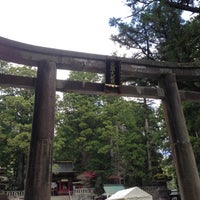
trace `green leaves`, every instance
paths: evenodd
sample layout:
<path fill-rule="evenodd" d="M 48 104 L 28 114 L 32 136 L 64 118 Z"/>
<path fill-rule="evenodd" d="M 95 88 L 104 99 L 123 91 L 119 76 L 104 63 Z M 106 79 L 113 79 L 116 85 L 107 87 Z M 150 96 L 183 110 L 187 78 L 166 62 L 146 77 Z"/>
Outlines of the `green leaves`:
<path fill-rule="evenodd" d="M 0 167 L 6 167 L 8 175 L 13 182 L 12 184 L 16 183 L 16 179 L 21 181 L 17 183 L 16 187 L 23 189 L 25 171 L 24 171 L 27 160 L 30 143 L 33 110 L 34 98 L 34 91 L 27 91 L 23 89 L 9 88 L 0 88 L 1 92 L 0 101 L 0 147 Z M 28 67 L 14 67 L 5 63 L 1 63 L 1 69 L 3 73 L 23 75 L 27 75 L 34 76 L 35 71 Z"/>
<path fill-rule="evenodd" d="M 12 138 L 10 138 L 7 140 L 8 144 L 8 146 L 18 152 L 20 151 L 22 154 L 22 152 L 28 156 L 27 154 L 29 149 L 30 143 L 30 133 L 31 127 L 29 127 L 29 132 L 22 132 L 19 134 L 18 134 Z"/>
<path fill-rule="evenodd" d="M 66 160 L 70 159 L 75 161 L 75 166 L 77 170 L 84 170 L 103 171 L 102 176 L 105 176 L 113 174 L 120 174 L 128 180 L 127 184 L 136 183 L 138 180 L 145 181 L 145 176 L 148 172 L 147 167 L 147 158 L 146 137 L 144 134 L 144 113 L 142 104 L 122 98 L 89 95 L 71 94 L 65 94 L 63 99 L 58 102 L 59 111 L 57 114 L 57 126 L 54 143 L 54 159 L 59 160 L 63 159 Z M 151 120 L 152 124 L 156 123 L 152 116 Z M 148 112 L 153 115 L 151 108 Z M 154 153 L 154 160 L 158 154 Z M 157 148 L 152 148 L 153 153 Z"/>
<path fill-rule="evenodd" d="M 110 36 L 114 42 L 116 42 L 125 47 L 126 47 L 134 52 L 133 56 L 136 58 L 143 58 L 156 60 L 165 59 L 169 59 L 169 55 L 162 56 L 170 52 L 173 43 L 174 45 L 174 40 L 178 40 L 178 36 L 181 32 L 181 11 L 173 9 L 167 5 L 165 1 L 150 1 L 152 0 L 144 1 L 140 1 L 136 0 L 132 1 L 126 0 L 127 4 L 132 10 L 132 15 L 127 19 L 111 18 L 109 23 L 111 27 L 116 27 L 118 30 L 118 34 Z M 170 56 L 174 56 L 171 53 Z M 167 47 L 167 52 L 165 51 Z"/>
<path fill-rule="evenodd" d="M 159 159 L 157 146 L 161 150 L 160 140 L 155 135 L 159 132 L 154 111 L 151 106 L 147 105 L 148 112 L 145 112 L 143 104 L 129 99 L 94 95 L 86 95 L 67 93 L 62 98 L 58 98 L 56 108 L 56 121 L 54 143 L 54 160 L 69 160 L 74 161 L 76 170 L 79 171 L 89 170 L 101 172 L 102 179 L 113 174 L 117 174 L 126 177 L 126 182 L 130 185 L 140 183 L 145 183 L 146 179 L 145 175 L 148 174 L 147 159 L 147 149 L 146 142 L 147 138 L 144 131 L 145 127 L 145 113 L 148 113 L 152 133 L 151 137 L 152 141 L 151 145 L 152 159 L 156 160 Z M 34 99 L 34 95 L 33 91 L 28 91 L 20 89 L 1 89 L 0 104 L 0 147 L 2 151 L 0 153 L 1 158 L 0 163 L 1 166 L 7 166 L 13 180 L 20 176 L 24 177 L 24 171 L 18 173 L 21 166 L 26 164 L 30 138 Z M 79 79 L 79 75 L 84 80 L 89 80 L 92 75 L 82 74 L 71 74 L 71 78 Z M 92 81 L 100 82 L 103 77 L 96 75 L 92 77 Z M 154 166 L 157 166 L 158 162 L 155 162 Z M 25 70 L 26 75 L 28 71 Z"/>

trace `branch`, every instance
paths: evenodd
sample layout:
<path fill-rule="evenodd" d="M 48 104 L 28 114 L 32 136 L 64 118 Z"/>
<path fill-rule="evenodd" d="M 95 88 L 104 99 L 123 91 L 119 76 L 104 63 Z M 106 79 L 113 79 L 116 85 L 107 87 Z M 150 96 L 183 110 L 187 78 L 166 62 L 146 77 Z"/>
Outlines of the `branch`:
<path fill-rule="evenodd" d="M 183 3 L 177 3 L 170 0 L 166 0 L 166 3 L 171 7 L 182 10 L 189 11 L 195 13 L 200 13 L 200 7 L 192 7 L 188 5 L 184 5 Z"/>

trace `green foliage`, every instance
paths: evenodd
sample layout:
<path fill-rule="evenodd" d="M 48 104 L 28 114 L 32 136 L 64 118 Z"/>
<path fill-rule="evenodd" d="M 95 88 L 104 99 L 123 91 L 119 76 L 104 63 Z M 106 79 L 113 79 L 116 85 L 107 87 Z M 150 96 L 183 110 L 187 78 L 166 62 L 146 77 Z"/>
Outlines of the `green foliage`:
<path fill-rule="evenodd" d="M 7 176 L 12 180 L 11 184 L 15 187 L 19 189 L 23 189 L 24 178 L 25 174 L 25 168 L 28 156 L 29 145 L 30 141 L 31 128 L 32 124 L 32 118 L 34 99 L 34 91 L 27 91 L 23 89 L 15 88 L 0 88 L 1 93 L 0 100 L 0 150 L 0 167 L 6 167 L 7 171 Z M 1 73 L 14 74 L 29 76 L 33 76 L 37 73 L 29 67 L 22 66 L 24 67 L 14 66 L 10 65 L 4 62 L 1 62 Z"/>
<path fill-rule="evenodd" d="M 101 96 L 73 94 L 64 94 L 63 98 L 58 101 L 57 109 L 58 109 L 56 120 L 56 132 L 54 142 L 54 160 L 73 160 L 75 163 L 76 170 L 80 171 L 91 170 L 101 174 L 102 180 L 111 175 L 120 175 L 124 177 L 127 185 L 143 184 L 147 184 L 147 173 L 148 175 L 147 158 L 146 136 L 144 133 L 144 109 L 143 104 L 121 98 Z M 150 106 L 148 111 L 150 118 L 152 137 L 155 141 L 151 143 L 152 159 L 157 162 L 152 162 L 155 169 L 159 163 L 155 160 L 159 160 L 161 156 L 159 152 L 162 149 L 157 150 L 158 141 L 156 141 L 159 130 L 156 126 L 156 118 L 154 115 L 154 111 Z M 70 77 L 81 81 L 82 74 L 77 75 L 72 73 Z M 101 76 L 99 80 L 98 80 L 98 75 L 95 81 L 101 81 Z"/>
<path fill-rule="evenodd" d="M 143 185 L 147 184 L 148 180 L 147 149 L 146 143 L 147 137 L 144 131 L 145 117 L 143 104 L 122 98 L 118 98 L 94 95 L 71 94 L 64 94 L 62 98 L 58 99 L 56 107 L 56 122 L 54 144 L 54 160 L 73 160 L 77 171 L 82 171 L 89 170 L 96 171 L 100 176 L 101 181 L 105 182 L 106 177 L 113 175 L 120 175 L 124 178 L 127 185 L 134 185 L 138 184 Z M 27 160 L 30 137 L 34 99 L 34 92 L 21 89 L 1 88 L 0 111 L 0 147 L 2 151 L 0 153 L 1 159 L 0 164 L 2 167 L 6 166 L 11 178 L 16 181 L 17 188 L 24 188 L 21 183 L 24 179 L 25 167 Z M 158 138 L 161 126 L 157 126 L 156 116 L 154 111 L 151 106 L 147 105 L 148 114 L 150 123 L 151 137 L 152 144 L 150 144 L 152 156 L 152 165 L 156 168 L 159 164 L 160 156 L 160 151 L 162 151 L 162 146 Z M 69 78 L 88 82 L 92 77 L 92 81 L 98 82 L 102 82 L 102 77 L 98 75 L 83 73 L 72 73 Z M 6 70 L 10 67 L 11 72 L 14 74 L 20 71 L 20 75 L 23 75 L 23 69 L 14 69 L 10 66 L 6 69 L 6 63 L 3 69 Z M 24 67 L 24 73 L 28 75 L 30 69 L 30 76 L 35 76 L 30 68 Z M 19 169 L 22 169 L 20 173 Z"/>
<path fill-rule="evenodd" d="M 195 17 L 193 20 L 186 22 L 181 18 L 182 11 L 175 9 L 168 4 L 165 0 L 155 1 L 149 1 L 127 0 L 125 4 L 132 9 L 132 14 L 129 18 L 129 20 L 123 20 L 119 18 L 114 18 L 110 19 L 110 25 L 117 28 L 119 33 L 111 36 L 112 40 L 129 49 L 133 51 L 136 58 L 146 58 L 151 59 L 178 62 L 184 62 L 199 61 L 199 16 Z"/>
<path fill-rule="evenodd" d="M 193 148 L 193 150 L 194 152 L 197 165 L 198 171 L 200 171 L 200 151 L 199 153 L 200 145 L 200 137 L 191 136 L 191 141 Z"/>
<path fill-rule="evenodd" d="M 200 120 L 200 104 L 198 103 L 186 103 L 186 101 L 183 105 L 184 111 L 184 113 L 186 117 L 186 122 L 190 136 L 193 149 L 195 156 L 198 169 L 199 171 L 200 169 L 200 156 L 199 152 L 200 142 L 200 130 L 199 126 Z"/>
<path fill-rule="evenodd" d="M 132 50 L 136 58 L 144 58 L 156 60 L 165 60 L 170 58 L 172 60 L 175 55 L 176 51 L 173 51 L 173 53 L 169 53 L 176 45 L 176 41 L 178 38 L 181 31 L 181 25 L 182 21 L 180 16 L 182 11 L 175 10 L 168 6 L 165 1 L 140 1 L 126 0 L 127 4 L 132 10 L 132 15 L 130 16 L 130 20 L 123 20 L 119 18 L 118 19 L 114 18 L 110 19 L 110 25 L 118 28 L 118 34 L 112 36 L 112 40 L 129 49 Z"/>
<path fill-rule="evenodd" d="M 179 52 L 181 52 L 182 56 L 181 62 L 192 62 L 199 61 L 200 55 L 200 40 L 199 36 L 200 32 L 200 17 L 199 15 L 194 18 L 186 23 L 183 28 L 181 38 L 179 39 L 180 47 Z"/>
<path fill-rule="evenodd" d="M 132 11 L 132 15 L 125 19 L 117 18 L 110 19 L 110 25 L 118 29 L 118 34 L 112 36 L 112 40 L 129 49 L 135 52 L 135 58 L 144 58 L 162 61 L 181 62 L 199 62 L 200 39 L 199 35 L 200 27 L 199 15 L 188 21 L 184 21 L 181 17 L 183 7 L 194 6 L 192 1 L 167 1 L 162 0 L 158 1 L 153 1 L 149 0 L 145 1 L 135 0 L 126 0 L 126 5 L 130 7 Z M 155 148 L 163 154 L 164 158 L 162 161 L 161 166 L 166 169 L 170 169 L 169 175 L 173 177 L 173 184 L 174 186 L 175 172 L 174 168 L 172 165 L 172 158 L 169 147 L 169 140 L 166 133 L 164 120 L 160 108 L 157 113 L 157 124 L 153 124 L 148 113 L 148 117 L 154 130 L 153 133 L 148 136 L 150 140 L 150 147 Z M 199 147 L 199 140 L 198 142 L 199 134 L 199 103 L 184 103 L 183 106 L 187 124 L 191 139 L 198 167 L 199 168 L 200 159 L 198 151 Z M 178 83 L 179 89 L 199 91 L 200 82 L 192 82 L 187 83 L 183 82 Z M 141 80 L 134 80 L 136 84 L 141 84 Z"/>
<path fill-rule="evenodd" d="M 76 162 L 83 162 L 83 163 L 87 162 L 88 156 L 94 152 L 102 152 L 101 147 L 100 141 L 97 140 L 99 134 L 101 133 L 102 129 L 99 122 L 100 120 L 98 103 L 95 102 L 99 100 L 95 96 L 82 95 L 70 94 L 66 94 L 61 102 L 63 112 L 61 113 L 62 117 L 60 117 L 61 121 L 58 121 L 59 126 L 57 129 L 57 133 L 55 136 L 55 146 L 54 149 L 59 148 L 59 149 L 63 148 L 65 149 L 63 157 L 73 160 L 79 159 L 81 156 L 84 160 Z M 60 138 L 58 134 L 65 134 L 64 137 L 66 138 Z M 55 158 L 58 159 L 59 155 L 55 154 Z M 57 141 L 60 145 L 56 145 Z"/>
<path fill-rule="evenodd" d="M 186 122 L 190 135 L 198 138 L 199 136 L 200 138 L 200 130 L 199 126 L 200 120 L 200 104 L 198 103 L 188 103 L 186 102 L 183 104 L 184 108 L 184 113 L 187 118 L 186 117 Z"/>
<path fill-rule="evenodd" d="M 102 75 L 98 74 L 96 74 L 88 72 L 78 72 L 74 71 L 69 74 L 69 79 L 77 81 L 90 82 L 100 82 L 102 78 Z"/>

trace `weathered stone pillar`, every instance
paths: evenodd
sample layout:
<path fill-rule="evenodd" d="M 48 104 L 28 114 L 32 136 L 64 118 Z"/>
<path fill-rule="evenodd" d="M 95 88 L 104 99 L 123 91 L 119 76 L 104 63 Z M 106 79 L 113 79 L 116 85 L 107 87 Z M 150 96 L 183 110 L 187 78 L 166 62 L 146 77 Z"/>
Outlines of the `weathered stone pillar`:
<path fill-rule="evenodd" d="M 29 158 L 29 162 L 27 176 L 26 181 L 25 196 L 25 200 L 50 200 L 51 188 L 51 179 L 52 157 L 52 152 L 54 129 L 54 125 L 55 103 L 56 81 L 56 65 L 52 62 L 44 61 L 39 64 L 38 69 L 36 85 L 35 94 L 35 102 L 33 120 L 31 141 Z"/>
<path fill-rule="evenodd" d="M 190 141 L 188 131 L 186 125 L 185 120 L 178 89 L 175 75 L 169 74 L 164 76 L 160 83 L 161 87 L 164 89 L 165 95 L 165 99 L 163 100 L 164 110 L 170 141 L 172 151 L 175 164 L 177 177 L 181 196 L 181 200 L 200 200 L 200 182 L 195 159 L 192 147 Z"/>

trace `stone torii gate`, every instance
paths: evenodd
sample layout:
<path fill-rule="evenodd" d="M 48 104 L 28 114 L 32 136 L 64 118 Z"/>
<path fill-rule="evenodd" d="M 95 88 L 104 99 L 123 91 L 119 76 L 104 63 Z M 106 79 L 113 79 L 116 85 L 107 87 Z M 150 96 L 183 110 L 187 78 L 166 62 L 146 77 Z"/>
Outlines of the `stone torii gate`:
<path fill-rule="evenodd" d="M 0 74 L 0 85 L 27 88 L 35 88 L 35 100 L 29 160 L 25 191 L 25 200 L 50 200 L 51 175 L 52 161 L 52 152 L 54 129 L 55 91 L 115 95 L 161 99 L 164 106 L 165 117 L 178 180 L 182 200 L 200 200 L 200 182 L 195 160 L 187 129 L 183 112 L 181 105 L 181 100 L 200 101 L 200 93 L 189 91 L 179 91 L 177 85 L 177 81 L 200 81 L 200 67 L 196 64 L 183 64 L 160 62 L 155 62 L 143 60 L 138 60 L 91 54 L 60 50 L 34 46 L 13 41 L 0 37 L 0 59 L 10 62 L 38 67 L 36 78 Z M 106 80 L 105 84 L 85 82 L 62 80 L 56 80 L 56 73 L 57 69 L 91 72 L 105 74 Z M 157 87 L 140 87 L 128 86 L 123 84 L 126 80 L 130 80 L 134 78 L 150 79 L 158 82 Z"/>

